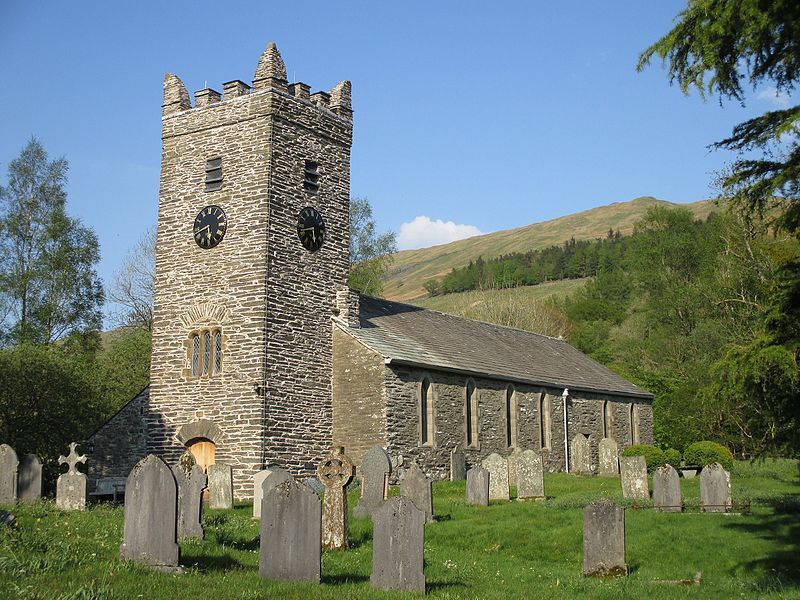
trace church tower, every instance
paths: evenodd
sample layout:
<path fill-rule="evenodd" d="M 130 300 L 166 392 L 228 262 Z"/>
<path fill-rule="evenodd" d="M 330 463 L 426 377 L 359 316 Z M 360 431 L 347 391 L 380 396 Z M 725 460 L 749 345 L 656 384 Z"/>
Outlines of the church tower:
<path fill-rule="evenodd" d="M 329 91 L 312 93 L 306 83 L 287 84 L 285 65 L 275 45 L 270 43 L 258 62 L 252 87 L 238 80 L 223 83 L 223 94 L 208 88 L 194 93 L 194 107 L 181 80 L 171 73 L 165 76 L 162 121 L 163 144 L 157 236 L 155 302 L 151 380 L 147 412 L 147 449 L 172 462 L 188 447 L 201 463 L 221 462 L 232 465 L 236 498 L 250 497 L 252 476 L 266 465 L 275 462 L 297 474 L 310 473 L 332 440 L 332 333 L 331 316 L 338 292 L 347 285 L 349 241 L 349 163 L 352 134 L 351 85 L 345 80 Z"/>

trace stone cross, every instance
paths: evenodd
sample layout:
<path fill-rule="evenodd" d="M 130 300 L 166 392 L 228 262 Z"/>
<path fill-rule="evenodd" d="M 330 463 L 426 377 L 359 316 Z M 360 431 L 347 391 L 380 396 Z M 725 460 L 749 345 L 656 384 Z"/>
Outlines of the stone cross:
<path fill-rule="evenodd" d="M 229 509 L 233 508 L 233 489 L 232 466 L 221 463 L 215 463 L 207 467 L 209 495 L 209 508 L 216 509 Z"/>
<path fill-rule="evenodd" d="M 19 462 L 15 451 L 7 443 L 0 445 L 0 505 L 8 505 L 15 504 L 17 500 L 18 468 Z"/>
<path fill-rule="evenodd" d="M 259 573 L 262 578 L 287 581 L 305 581 L 319 583 L 321 570 L 321 506 L 319 496 L 305 484 L 290 479 L 269 490 L 264 496 L 260 527 L 260 548 Z"/>
<path fill-rule="evenodd" d="M 592 475 L 591 464 L 591 454 L 588 437 L 578 432 L 573 438 L 570 444 L 570 473 L 580 475 Z"/>
<path fill-rule="evenodd" d="M 42 463 L 36 454 L 27 454 L 23 458 L 19 465 L 18 480 L 18 498 L 20 502 L 27 503 L 36 503 L 41 499 L 42 489 Z"/>
<path fill-rule="evenodd" d="M 467 471 L 466 480 L 466 500 L 467 504 L 477 506 L 488 506 L 489 498 L 490 475 L 489 471 L 479 466 L 475 466 Z"/>
<path fill-rule="evenodd" d="M 680 483 L 678 472 L 670 465 L 666 464 L 658 468 L 653 475 L 653 499 L 655 510 L 663 512 L 682 512 L 683 509 L 682 505 Z"/>
<path fill-rule="evenodd" d="M 120 548 L 120 555 L 122 559 L 165 570 L 177 570 L 180 552 L 177 542 L 177 513 L 178 493 L 176 480 L 167 464 L 157 456 L 150 454 L 135 465 L 127 477 L 125 491 L 123 543 Z"/>
<path fill-rule="evenodd" d="M 598 449 L 599 455 L 599 475 L 604 476 L 619 476 L 619 457 L 618 446 L 616 442 L 613 438 L 603 438 L 599 443 Z"/>
<path fill-rule="evenodd" d="M 517 490 L 517 498 L 521 500 L 524 499 L 545 499 L 543 471 L 543 463 L 541 455 L 531 450 L 525 450 L 517 460 L 517 475 L 518 479 Z"/>
<path fill-rule="evenodd" d="M 702 512 L 728 512 L 732 506 L 730 474 L 718 463 L 713 463 L 709 465 L 704 466 L 700 474 L 700 504 Z"/>
<path fill-rule="evenodd" d="M 507 458 L 508 468 L 508 475 L 509 485 L 518 486 L 518 470 L 517 472 L 518 462 L 522 455 L 523 449 L 515 446 Z"/>
<path fill-rule="evenodd" d="M 388 484 L 391 471 L 391 462 L 385 450 L 380 446 L 373 446 L 364 456 L 360 467 L 361 483 L 361 496 L 358 504 L 353 511 L 353 515 L 361 518 L 370 516 L 375 509 L 384 503 L 388 495 Z"/>
<path fill-rule="evenodd" d="M 496 453 L 492 453 L 487 458 L 482 461 L 482 467 L 489 472 L 489 500 L 503 500 L 507 501 L 510 499 L 508 469 L 508 460 Z"/>
<path fill-rule="evenodd" d="M 588 505 L 584 510 L 583 545 L 583 576 L 607 577 L 629 574 L 625 560 L 625 537 L 624 508 L 608 501 L 601 501 Z"/>
<path fill-rule="evenodd" d="M 624 498 L 642 499 L 647 500 L 650 498 L 646 462 L 644 456 L 632 456 L 628 457 L 620 456 L 621 478 L 622 491 Z"/>
<path fill-rule="evenodd" d="M 459 446 L 455 446 L 450 454 L 450 481 L 463 481 L 466 477 L 466 458 L 463 449 Z"/>
<path fill-rule="evenodd" d="M 62 510 L 84 510 L 86 502 L 86 495 L 87 479 L 86 475 L 77 470 L 77 463 L 86 463 L 86 456 L 82 455 L 78 456 L 75 450 L 77 443 L 73 442 L 70 445 L 70 452 L 67 457 L 59 456 L 58 464 L 68 464 L 68 471 L 60 475 L 57 480 L 56 499 L 56 507 Z"/>
<path fill-rule="evenodd" d="M 433 522 L 432 489 L 432 482 L 414 461 L 412 461 L 409 468 L 405 472 L 400 483 L 400 494 L 410 499 L 414 505 L 425 513 L 426 522 Z"/>
<path fill-rule="evenodd" d="M 372 588 L 383 590 L 395 590 L 425 593 L 424 560 L 424 527 L 426 520 L 425 513 L 417 508 L 411 500 L 401 495 L 390 499 L 373 513 L 373 551 L 372 572 L 370 580 Z"/>
<path fill-rule="evenodd" d="M 343 549 L 347 547 L 348 528 L 347 517 L 347 495 L 344 488 L 352 479 L 354 472 L 354 466 L 352 462 L 344 453 L 344 449 L 340 447 L 333 447 L 331 451 L 320 463 L 317 468 L 317 477 L 325 487 L 322 520 L 322 546 L 332 550 Z"/>
<path fill-rule="evenodd" d="M 178 463 L 171 468 L 177 484 L 178 498 L 177 529 L 177 541 L 188 539 L 204 539 L 204 532 L 202 521 L 202 514 L 203 504 L 202 500 L 203 492 L 207 485 L 208 479 L 202 468 L 196 464 L 196 460 L 190 451 L 186 451 L 181 456 Z"/>

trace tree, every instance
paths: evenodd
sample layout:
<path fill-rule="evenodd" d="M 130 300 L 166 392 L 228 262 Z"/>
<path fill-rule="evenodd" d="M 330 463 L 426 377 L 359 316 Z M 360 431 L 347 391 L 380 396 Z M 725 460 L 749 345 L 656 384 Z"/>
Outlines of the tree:
<path fill-rule="evenodd" d="M 148 330 L 152 330 L 155 277 L 155 255 L 156 235 L 155 228 L 147 231 L 125 258 L 121 267 L 115 274 L 114 283 L 108 293 L 109 300 L 122 307 L 111 315 L 118 325 L 135 327 Z"/>
<path fill-rule="evenodd" d="M 686 9 L 681 12 L 673 29 L 640 55 L 637 70 L 645 68 L 656 55 L 667 64 L 670 83 L 677 82 L 684 94 L 694 87 L 704 99 L 708 93 L 744 103 L 746 82 L 755 88 L 765 83 L 774 86 L 774 93 L 787 95 L 800 82 L 800 4 L 795 0 L 690 0 Z M 770 111 L 736 126 L 729 138 L 713 144 L 713 148 L 725 148 L 739 152 L 739 158 L 721 180 L 723 194 L 752 211 L 762 212 L 772 205 L 776 196 L 786 197 L 780 224 L 789 231 L 800 232 L 800 148 L 797 137 L 800 121 L 800 104 L 783 110 Z M 761 151 L 761 157 L 752 157 L 753 151 Z"/>
<path fill-rule="evenodd" d="M 366 295 L 379 295 L 382 290 L 382 279 L 388 271 L 392 259 L 391 254 L 397 251 L 395 232 L 387 232 L 378 235 L 370 203 L 367 198 L 352 198 L 350 202 L 350 272 L 348 281 L 350 288 L 357 290 Z"/>
<path fill-rule="evenodd" d="M 50 343 L 73 332 L 98 329 L 101 323 L 102 287 L 94 266 L 99 259 L 99 244 L 93 231 L 65 213 L 66 196 L 64 189 L 68 165 L 64 157 L 49 162 L 45 148 L 33 137 L 18 157 L 9 163 L 7 187 L 0 187 L 0 293 L 5 343 Z"/>

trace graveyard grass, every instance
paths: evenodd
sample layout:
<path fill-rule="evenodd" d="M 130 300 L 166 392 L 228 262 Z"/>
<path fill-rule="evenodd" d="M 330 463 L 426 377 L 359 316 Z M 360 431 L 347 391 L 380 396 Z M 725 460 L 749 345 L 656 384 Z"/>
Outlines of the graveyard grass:
<path fill-rule="evenodd" d="M 464 482 L 434 482 L 434 506 L 438 521 L 426 526 L 425 567 L 428 595 L 435 598 L 731 598 L 735 597 L 796 598 L 800 596 L 800 488 L 796 461 L 782 460 L 751 464 L 738 462 L 732 474 L 733 502 L 752 501 L 751 515 L 698 514 L 699 479 L 682 480 L 682 492 L 690 514 L 663 514 L 645 509 L 633 509 L 621 496 L 619 479 L 545 474 L 547 501 L 496 503 L 484 508 L 465 505 Z M 170 598 L 398 598 L 419 596 L 371 591 L 369 584 L 372 552 L 370 520 L 350 518 L 350 550 L 323 553 L 323 585 L 286 584 L 261 580 L 258 575 L 258 526 L 247 503 L 230 510 L 206 510 L 206 540 L 181 543 L 183 575 L 159 573 L 118 561 L 123 519 L 122 507 L 97 506 L 83 513 L 59 513 L 51 502 L 13 507 L 19 521 L 16 530 L 0 527 L 0 598 Z M 628 577 L 603 580 L 582 577 L 582 509 L 588 503 L 604 497 L 627 506 L 626 517 Z M 699 570 L 703 578 L 700 586 L 668 584 L 663 580 L 690 580 Z M 354 507 L 357 493 L 350 493 L 349 506 Z"/>

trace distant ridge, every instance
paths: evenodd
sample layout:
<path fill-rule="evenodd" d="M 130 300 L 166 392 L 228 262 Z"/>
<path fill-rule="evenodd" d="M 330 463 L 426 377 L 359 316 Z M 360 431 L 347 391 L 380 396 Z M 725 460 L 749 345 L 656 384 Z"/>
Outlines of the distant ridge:
<path fill-rule="evenodd" d="M 573 237 L 577 240 L 604 237 L 609 229 L 619 230 L 624 235 L 632 233 L 634 224 L 641 219 L 651 206 L 682 207 L 688 209 L 698 218 L 704 219 L 718 207 L 712 199 L 686 204 L 680 204 L 646 196 L 623 202 L 618 202 L 543 222 L 491 233 L 428 248 L 402 251 L 395 254 L 393 263 L 384 285 L 384 295 L 388 300 L 409 301 L 427 296 L 424 285 L 427 280 L 441 278 L 455 268 L 463 267 L 480 256 L 487 259 L 515 252 L 522 252 L 560 244 Z"/>

